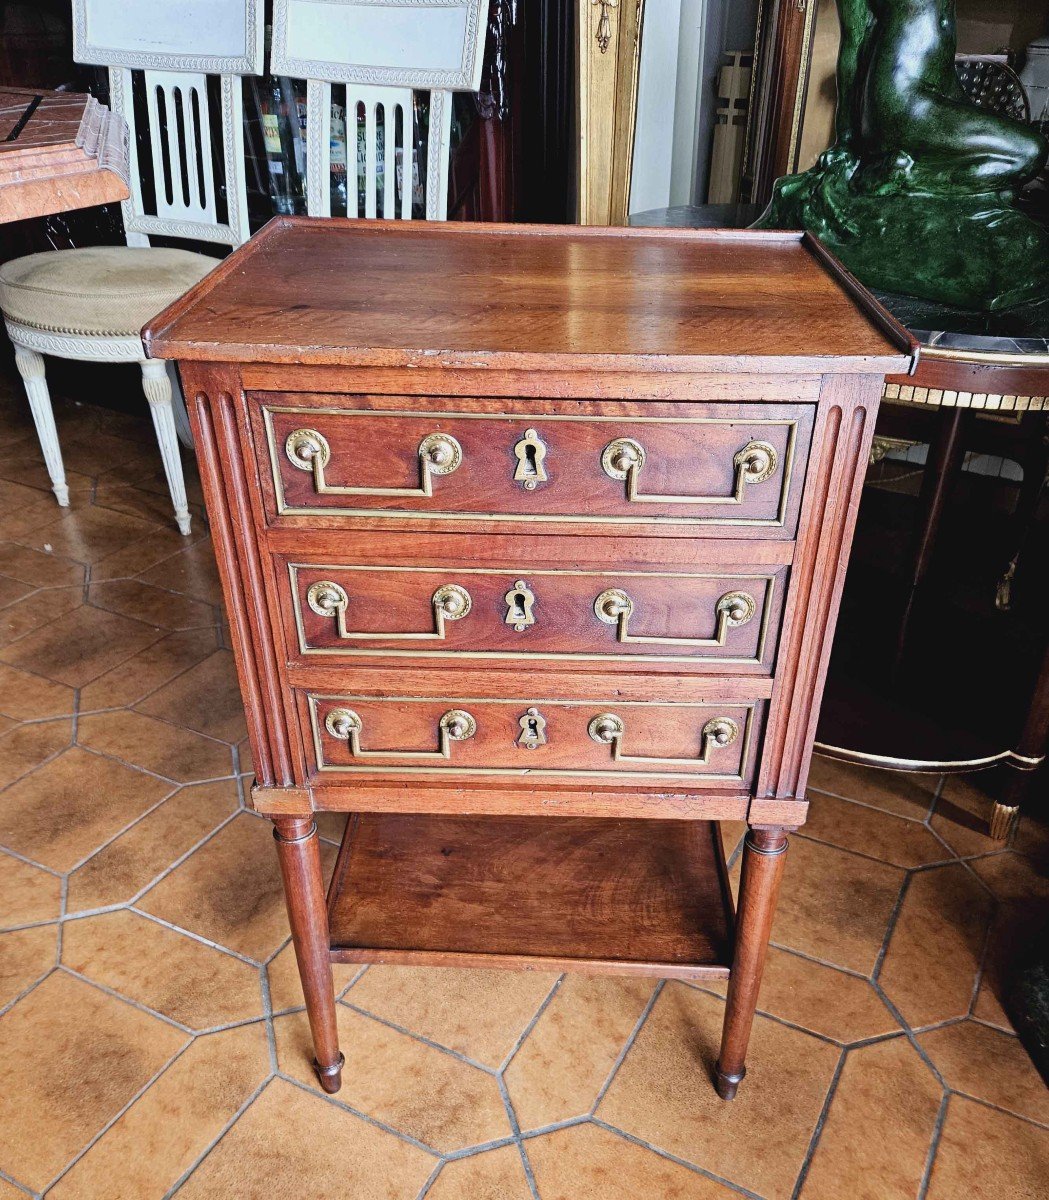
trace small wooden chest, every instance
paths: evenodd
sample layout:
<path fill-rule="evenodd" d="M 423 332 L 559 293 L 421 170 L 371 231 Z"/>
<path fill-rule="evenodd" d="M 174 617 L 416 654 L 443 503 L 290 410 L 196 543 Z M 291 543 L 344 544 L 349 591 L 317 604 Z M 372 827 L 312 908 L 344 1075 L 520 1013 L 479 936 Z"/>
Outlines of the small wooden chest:
<path fill-rule="evenodd" d="M 144 331 L 150 355 L 178 359 L 191 415 L 250 729 L 257 809 L 273 819 L 322 1084 L 333 1092 L 341 1082 L 330 961 L 496 965 L 730 979 L 717 1089 L 729 1099 L 739 1084 L 789 831 L 805 821 L 805 782 L 833 628 L 883 377 L 913 367 L 913 341 L 812 238 L 796 234 L 479 226 L 277 219 Z M 312 812 L 353 813 L 325 903 Z M 733 912 L 717 821 L 749 822 L 739 904 Z"/>

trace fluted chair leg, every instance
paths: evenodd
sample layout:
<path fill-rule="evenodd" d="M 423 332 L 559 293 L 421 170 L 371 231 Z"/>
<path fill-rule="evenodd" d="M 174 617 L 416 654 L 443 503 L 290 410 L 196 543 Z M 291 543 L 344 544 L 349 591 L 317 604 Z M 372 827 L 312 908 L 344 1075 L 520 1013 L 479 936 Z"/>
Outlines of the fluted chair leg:
<path fill-rule="evenodd" d="M 160 360 L 146 360 L 141 365 L 144 392 L 149 403 L 178 527 L 182 535 L 189 535 L 191 527 L 191 518 L 189 513 L 175 420 L 172 405 L 172 388 L 165 362 Z"/>
<path fill-rule="evenodd" d="M 60 506 L 69 507 L 69 495 L 51 401 L 45 377 L 45 361 L 42 355 L 32 350 L 15 344 L 14 348 L 16 365 L 23 382 L 36 428 L 42 452 L 54 493 Z"/>

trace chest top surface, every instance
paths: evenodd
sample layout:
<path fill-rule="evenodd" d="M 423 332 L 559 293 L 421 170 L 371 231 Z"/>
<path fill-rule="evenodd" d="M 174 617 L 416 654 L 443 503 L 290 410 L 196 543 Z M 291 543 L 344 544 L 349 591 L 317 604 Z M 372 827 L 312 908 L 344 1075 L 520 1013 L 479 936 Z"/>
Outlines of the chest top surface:
<path fill-rule="evenodd" d="M 586 370 L 900 373 L 911 369 L 915 342 L 808 234 L 764 232 L 620 229 L 278 218 L 145 328 L 143 334 L 150 356 L 185 360 L 290 363 L 374 367 L 427 367 Z"/>

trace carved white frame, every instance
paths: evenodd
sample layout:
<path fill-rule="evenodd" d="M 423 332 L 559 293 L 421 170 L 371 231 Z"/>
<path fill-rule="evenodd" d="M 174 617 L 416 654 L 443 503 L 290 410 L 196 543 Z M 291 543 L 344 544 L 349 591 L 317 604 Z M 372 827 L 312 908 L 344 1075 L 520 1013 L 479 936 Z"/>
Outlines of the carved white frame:
<path fill-rule="evenodd" d="M 476 91 L 480 85 L 486 25 L 487 0 L 274 0 L 271 69 L 273 73 L 332 83 L 354 83 L 370 85 Z M 465 33 L 461 62 L 446 69 L 418 67 L 409 62 L 388 66 L 335 62 L 318 57 L 293 56 L 288 49 L 290 23 L 296 9 L 328 4 L 333 7 L 407 9 L 414 10 L 414 21 L 422 25 L 428 12 L 452 9 L 463 9 Z"/>
<path fill-rule="evenodd" d="M 127 244 L 131 246 L 148 246 L 150 234 L 216 242 L 237 247 L 250 237 L 246 195 L 241 85 L 240 76 L 225 74 L 220 77 L 221 119 L 228 223 L 223 224 L 195 219 L 189 214 L 183 219 L 144 213 L 135 120 L 131 68 L 117 65 L 109 70 L 111 107 L 126 120 L 130 132 L 129 149 L 130 197 L 121 204 Z M 204 80 L 202 75 L 186 73 L 187 84 Z M 147 91 L 151 86 L 152 72 L 145 71 Z M 155 186 L 161 186 L 155 172 Z M 214 203 L 214 189 L 209 199 Z"/>
<path fill-rule="evenodd" d="M 186 54 L 175 51 L 138 49 L 100 45 L 89 39 L 89 8 L 109 4 L 118 10 L 123 19 L 130 21 L 132 12 L 141 20 L 149 21 L 150 10 L 185 8 L 178 0 L 72 0 L 74 61 L 104 66 L 146 70 L 188 71 L 208 74 L 259 75 L 263 65 L 263 0 L 242 0 L 244 41 L 243 53 L 232 55 L 210 54 Z"/>

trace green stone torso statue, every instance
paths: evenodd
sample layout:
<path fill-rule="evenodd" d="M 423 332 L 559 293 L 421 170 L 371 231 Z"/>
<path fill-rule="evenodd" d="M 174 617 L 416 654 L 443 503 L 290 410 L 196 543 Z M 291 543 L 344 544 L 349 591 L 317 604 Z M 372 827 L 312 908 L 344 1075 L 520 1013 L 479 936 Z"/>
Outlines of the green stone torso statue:
<path fill-rule="evenodd" d="M 873 287 L 969 308 L 994 310 L 1049 297 L 1049 231 L 1014 207 L 1019 188 L 1035 176 L 1049 155 L 1049 144 L 1034 128 L 975 106 L 966 96 L 955 74 L 954 0 L 837 0 L 842 32 L 837 74 L 838 92 L 834 144 L 809 172 L 777 180 L 772 201 L 757 226 L 811 229 L 864 282 Z"/>

